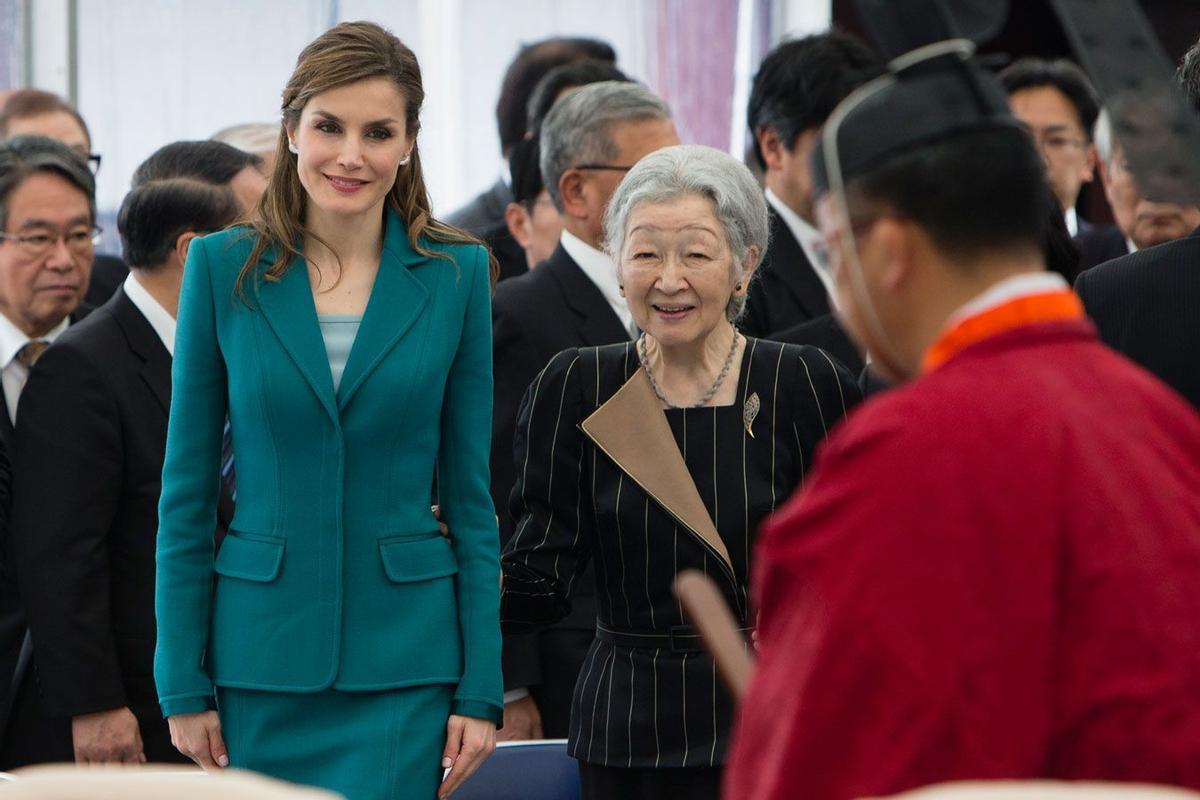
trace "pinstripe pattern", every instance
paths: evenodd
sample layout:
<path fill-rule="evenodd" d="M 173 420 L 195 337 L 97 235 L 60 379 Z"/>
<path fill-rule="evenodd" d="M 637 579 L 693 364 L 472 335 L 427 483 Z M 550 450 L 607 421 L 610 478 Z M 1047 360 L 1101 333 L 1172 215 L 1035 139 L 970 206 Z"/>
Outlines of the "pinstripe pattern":
<path fill-rule="evenodd" d="M 529 388 L 520 416 L 514 448 L 521 478 L 513 493 L 512 514 L 520 521 L 503 557 L 505 579 L 501 613 L 507 631 L 518 632 L 551 623 L 569 612 L 571 581 L 595 557 L 599 623 L 618 630 L 662 633 L 687 622 L 670 587 L 677 570 L 699 568 L 715 576 L 731 607 L 744 615 L 747 607 L 747 575 L 758 525 L 800 482 L 814 450 L 830 426 L 860 397 L 853 378 L 817 349 L 749 339 L 739 374 L 738 402 L 728 407 L 666 410 L 668 422 L 704 502 L 727 546 L 734 569 L 733 580 L 691 533 L 679 529 L 669 514 L 581 433 L 577 425 L 617 391 L 639 367 L 632 343 L 568 350 L 555 357 Z M 708 655 L 651 648 L 618 647 L 596 640 L 590 649 L 574 695 L 570 736 L 570 754 L 590 763 L 623 767 L 702 767 L 722 764 L 733 708 Z M 743 430 L 742 405 L 750 393 L 757 393 L 767 414 L 761 414 L 752 439 Z"/>

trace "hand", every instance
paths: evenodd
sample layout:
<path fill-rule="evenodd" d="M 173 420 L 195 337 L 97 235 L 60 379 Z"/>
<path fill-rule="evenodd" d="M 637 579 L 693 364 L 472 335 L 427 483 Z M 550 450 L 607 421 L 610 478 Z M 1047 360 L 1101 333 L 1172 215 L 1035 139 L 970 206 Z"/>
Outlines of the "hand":
<path fill-rule="evenodd" d="M 495 725 L 491 721 L 470 717 L 450 715 L 447 725 L 447 738 L 441 767 L 451 769 L 439 788 L 438 796 L 439 800 L 445 800 L 468 778 L 495 749 L 496 733 Z"/>
<path fill-rule="evenodd" d="M 137 764 L 146 762 L 138 721 L 128 707 L 75 716 L 72 720 L 72 734 L 75 762 L 82 764 L 97 764 L 114 763 Z"/>
<path fill-rule="evenodd" d="M 227 750 L 221 734 L 219 718 L 216 711 L 204 711 L 204 712 L 174 715 L 168 718 L 172 744 L 181 753 L 189 757 L 197 764 L 206 770 L 213 770 L 227 767 L 229 763 Z"/>
<path fill-rule="evenodd" d="M 439 505 L 432 505 L 431 510 L 438 523 L 439 531 L 444 538 L 450 540 L 450 536 L 449 529 L 446 523 L 442 521 Z"/>
<path fill-rule="evenodd" d="M 532 696 L 528 695 L 522 698 L 505 704 L 504 709 L 503 726 L 497 733 L 497 741 L 517 741 L 544 738 L 542 723 L 539 710 Z"/>

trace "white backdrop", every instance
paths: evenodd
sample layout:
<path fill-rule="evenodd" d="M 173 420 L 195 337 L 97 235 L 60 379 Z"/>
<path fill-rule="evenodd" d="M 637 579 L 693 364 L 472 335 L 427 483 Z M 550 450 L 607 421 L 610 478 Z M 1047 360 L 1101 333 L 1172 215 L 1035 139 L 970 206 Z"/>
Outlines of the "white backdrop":
<path fill-rule="evenodd" d="M 110 212 L 118 206 L 136 166 L 160 145 L 176 140 L 206 138 L 222 127 L 241 122 L 278 120 L 279 96 L 301 47 L 336 21 L 367 18 L 387 26 L 415 51 L 422 65 L 427 94 L 420 141 L 436 212 L 447 213 L 496 180 L 501 165 L 494 113 L 501 77 L 520 44 L 557 34 L 594 36 L 609 41 L 618 52 L 620 66 L 634 77 L 645 79 L 648 44 L 645 31 L 654 31 L 655 3 L 639 0 L 457 0 L 205 0 L 82 0 L 78 5 L 78 106 L 91 127 L 96 150 L 104 155 L 98 182 L 99 206 Z"/>

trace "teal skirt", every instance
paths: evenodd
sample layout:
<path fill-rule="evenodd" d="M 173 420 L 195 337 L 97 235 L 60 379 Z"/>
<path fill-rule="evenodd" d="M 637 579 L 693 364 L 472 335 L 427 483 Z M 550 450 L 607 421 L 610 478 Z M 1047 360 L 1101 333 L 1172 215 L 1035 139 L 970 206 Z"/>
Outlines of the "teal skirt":
<path fill-rule="evenodd" d="M 442 775 L 441 761 L 454 687 L 436 685 L 375 692 L 347 692 L 331 690 L 315 693 L 290 693 L 218 688 L 217 695 L 222 731 L 232 766 L 257 772 L 285 781 L 328 789 L 342 794 L 348 800 L 434 800 Z"/>

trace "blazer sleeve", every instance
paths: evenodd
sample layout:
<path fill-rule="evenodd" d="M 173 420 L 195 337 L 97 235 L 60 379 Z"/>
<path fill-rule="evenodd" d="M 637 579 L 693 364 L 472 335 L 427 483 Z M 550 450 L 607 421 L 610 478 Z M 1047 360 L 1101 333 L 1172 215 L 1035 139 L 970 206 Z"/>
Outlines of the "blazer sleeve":
<path fill-rule="evenodd" d="M 442 413 L 438 471 L 438 495 L 459 567 L 457 593 L 465 666 L 452 703 L 454 714 L 488 719 L 500 724 L 503 716 L 503 698 L 499 620 L 499 539 L 495 511 L 489 490 L 489 455 L 492 413 L 492 367 L 490 289 L 486 250 L 476 247 L 470 264 L 459 264 L 469 289 L 461 338 L 448 377 Z"/>
<path fill-rule="evenodd" d="M 812 466 L 817 449 L 841 420 L 863 400 L 862 391 L 855 377 L 839 362 L 822 349 L 810 346 L 789 347 L 795 354 L 792 390 L 789 394 L 793 399 L 793 432 L 806 466 Z"/>
<path fill-rule="evenodd" d="M 555 623 L 569 614 L 571 588 L 590 558 L 590 519 L 583 509 L 591 504 L 584 491 L 582 432 L 577 427 L 582 418 L 581 363 L 578 349 L 568 349 L 555 357 L 529 387 L 520 412 L 514 446 L 517 481 L 511 497 L 512 513 L 518 526 L 503 555 L 504 585 L 502 595 L 502 622 L 506 632 L 520 633 Z"/>
<path fill-rule="evenodd" d="M 210 626 L 214 553 L 213 535 L 219 493 L 222 434 L 228 407 L 226 367 L 218 341 L 216 322 L 217 302 L 231 303 L 230 296 L 215 297 L 212 279 L 213 271 L 203 239 L 196 239 L 189 248 L 180 300 L 172 375 L 172 401 L 160 498 L 155 609 L 158 627 L 154 673 L 164 717 L 215 708 L 213 684 L 204 664 Z"/>
<path fill-rule="evenodd" d="M 121 495 L 123 448 L 118 410 L 111 390 L 95 365 L 65 343 L 48 350 L 32 372 L 23 392 L 15 435 L 17 463 L 11 533 L 11 554 L 32 639 L 46 712 L 53 716 L 69 717 L 127 706 L 110 605 L 109 537 Z"/>

